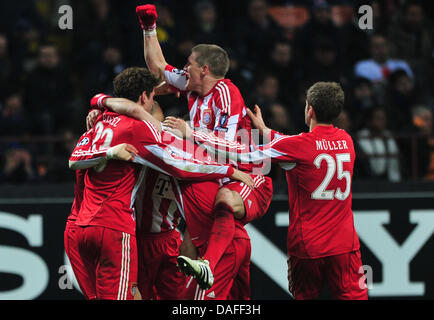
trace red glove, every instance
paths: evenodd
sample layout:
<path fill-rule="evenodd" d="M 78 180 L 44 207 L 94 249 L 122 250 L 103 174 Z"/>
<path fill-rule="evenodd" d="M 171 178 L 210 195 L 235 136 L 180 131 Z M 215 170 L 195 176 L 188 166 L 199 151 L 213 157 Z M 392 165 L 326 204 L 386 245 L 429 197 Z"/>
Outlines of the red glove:
<path fill-rule="evenodd" d="M 146 5 L 137 6 L 136 9 L 136 13 L 138 17 L 140 23 L 143 30 L 148 31 L 152 31 L 156 29 L 156 26 L 157 14 L 155 5 L 150 4 L 146 4 Z"/>
<path fill-rule="evenodd" d="M 101 93 L 96 95 L 91 99 L 90 104 L 91 108 L 94 109 L 98 109 L 102 110 L 105 109 L 103 102 L 106 98 L 111 98 L 111 96 Z"/>

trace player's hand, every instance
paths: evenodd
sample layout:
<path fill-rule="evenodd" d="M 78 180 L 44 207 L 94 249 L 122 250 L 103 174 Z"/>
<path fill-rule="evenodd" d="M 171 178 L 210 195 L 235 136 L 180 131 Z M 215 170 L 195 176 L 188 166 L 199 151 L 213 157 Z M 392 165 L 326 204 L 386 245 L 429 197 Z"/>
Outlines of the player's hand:
<path fill-rule="evenodd" d="M 105 107 L 103 103 L 106 98 L 111 98 L 111 96 L 101 93 L 100 93 L 91 98 L 90 104 L 91 108 L 96 109 L 105 109 Z"/>
<path fill-rule="evenodd" d="M 89 130 L 93 127 L 98 116 L 100 115 L 101 111 L 96 109 L 92 109 L 88 114 L 86 118 L 86 126 L 87 130 Z"/>
<path fill-rule="evenodd" d="M 107 158 L 110 159 L 114 160 L 131 161 L 138 155 L 138 151 L 135 147 L 131 145 L 126 143 L 122 143 L 122 144 L 117 145 L 108 149 L 107 154 Z"/>
<path fill-rule="evenodd" d="M 140 23 L 143 30 L 147 31 L 151 31 L 156 29 L 156 26 L 157 14 L 155 5 L 150 4 L 146 4 L 146 5 L 137 6 L 136 9 L 136 13 L 138 17 Z"/>
<path fill-rule="evenodd" d="M 171 129 L 169 131 L 181 138 L 189 138 L 193 135 L 193 131 L 189 125 L 182 119 L 170 116 L 169 116 L 163 121 L 163 125 Z"/>
<path fill-rule="evenodd" d="M 261 134 L 265 134 L 263 133 L 270 130 L 265 124 L 262 115 L 261 110 L 258 105 L 255 105 L 254 110 L 254 112 L 253 112 L 248 108 L 246 108 L 248 116 L 250 117 L 252 121 L 254 126 L 259 130 Z"/>
<path fill-rule="evenodd" d="M 230 177 L 234 180 L 240 181 L 252 189 L 254 188 L 254 183 L 253 179 L 250 174 L 245 173 L 237 169 L 234 169 L 234 172 L 232 176 Z"/>

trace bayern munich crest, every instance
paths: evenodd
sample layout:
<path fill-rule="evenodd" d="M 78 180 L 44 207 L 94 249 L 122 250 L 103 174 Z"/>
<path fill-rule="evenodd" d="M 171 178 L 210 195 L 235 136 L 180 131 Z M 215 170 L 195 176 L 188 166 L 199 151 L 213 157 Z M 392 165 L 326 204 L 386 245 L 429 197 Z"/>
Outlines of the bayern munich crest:
<path fill-rule="evenodd" d="M 211 109 L 205 109 L 203 112 L 203 116 L 202 120 L 204 125 L 209 125 L 211 123 L 212 117 Z"/>

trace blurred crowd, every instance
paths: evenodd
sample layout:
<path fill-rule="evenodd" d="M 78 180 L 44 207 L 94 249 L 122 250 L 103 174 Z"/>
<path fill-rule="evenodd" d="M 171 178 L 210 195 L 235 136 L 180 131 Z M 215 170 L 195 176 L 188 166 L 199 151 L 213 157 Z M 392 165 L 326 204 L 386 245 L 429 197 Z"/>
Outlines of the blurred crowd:
<path fill-rule="evenodd" d="M 333 0 L 287 1 L 259 0 L 204 0 L 163 0 L 155 2 L 158 13 L 157 34 L 167 61 L 176 67 L 183 68 L 192 47 L 200 42 L 218 44 L 228 51 L 231 61 L 231 68 L 227 76 L 239 87 L 248 107 L 261 106 L 267 125 L 288 135 L 308 130 L 304 123 L 305 94 L 308 87 L 318 81 L 337 81 L 343 86 L 346 96 L 346 105 L 336 124 L 350 133 L 354 139 L 357 155 L 354 177 L 360 180 L 381 180 L 395 182 L 412 179 L 434 180 L 434 139 L 432 126 L 434 69 L 434 20 L 427 1 L 374 0 L 370 1 Z M 133 65 L 144 66 L 142 32 L 135 14 L 135 6 L 153 1 L 117 0 L 22 0 L 0 2 L 0 183 L 71 182 L 73 174 L 67 167 L 67 160 L 76 140 L 84 130 L 89 98 L 100 92 L 111 93 L 113 77 L 127 67 Z M 184 116 L 188 107 L 183 98 L 165 96 L 157 98 L 166 115 Z M 73 30 L 59 29 L 59 7 L 66 4 L 73 8 Z M 373 29 L 360 29 L 358 7 L 367 4 L 373 9 Z M 273 168 L 274 182 L 284 178 L 281 171 Z"/>

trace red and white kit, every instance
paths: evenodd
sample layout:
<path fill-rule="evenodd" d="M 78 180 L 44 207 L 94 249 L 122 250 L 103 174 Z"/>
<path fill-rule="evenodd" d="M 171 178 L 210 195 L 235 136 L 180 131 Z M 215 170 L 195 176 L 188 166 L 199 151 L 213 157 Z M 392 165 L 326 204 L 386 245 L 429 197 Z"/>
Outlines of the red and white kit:
<path fill-rule="evenodd" d="M 137 120 L 111 112 L 104 112 L 97 118 L 91 140 L 75 149 L 70 158 L 78 169 L 97 166 L 86 173 L 83 200 L 76 224 L 86 228 L 81 228 L 79 249 L 88 273 L 95 279 L 94 284 L 96 298 L 109 299 L 132 299 L 137 280 L 137 257 L 135 233 L 136 221 L 134 206 L 135 198 L 144 176 L 144 165 L 180 179 L 205 180 L 211 180 L 231 176 L 233 172 L 233 167 L 207 163 L 192 158 L 186 159 L 177 155 L 177 151 L 161 142 L 161 135 L 149 122 Z M 130 143 L 138 149 L 139 156 L 134 159 L 135 163 L 119 161 L 100 161 L 105 159 L 108 147 L 122 143 Z"/>
<path fill-rule="evenodd" d="M 142 299 L 147 299 L 177 300 L 182 298 L 182 291 L 186 282 L 186 277 L 179 270 L 176 259 L 179 255 L 179 247 L 182 241 L 180 234 L 176 228 L 180 221 L 182 214 L 178 204 L 180 200 L 177 187 L 177 183 L 174 178 L 150 168 L 145 168 L 144 180 L 138 192 L 135 204 L 137 215 L 137 225 L 136 229 L 138 248 L 138 261 L 139 265 L 138 284 Z"/>
<path fill-rule="evenodd" d="M 251 121 L 247 114 L 246 107 L 239 89 L 228 79 L 219 80 L 211 90 L 202 97 L 196 93 L 189 91 L 185 91 L 188 79 L 185 71 L 167 65 L 165 69 L 165 78 L 167 82 L 178 90 L 187 98 L 190 118 L 190 123 L 193 128 L 210 130 L 223 139 L 231 141 L 236 140 L 245 144 L 250 144 Z"/>
<path fill-rule="evenodd" d="M 316 126 L 311 132 L 292 136 L 281 135 L 273 130 L 272 141 L 264 146 L 259 146 L 252 152 L 245 146 L 234 142 L 230 143 L 217 139 L 211 135 L 194 133 L 194 139 L 209 150 L 215 150 L 243 163 L 263 161 L 267 159 L 279 163 L 286 172 L 289 198 L 289 217 L 290 223 L 288 231 L 287 244 L 288 255 L 292 264 L 292 290 L 296 298 L 314 298 L 309 292 L 318 293 L 322 285 L 324 277 L 333 272 L 335 281 L 329 284 L 335 297 L 352 299 L 367 298 L 367 290 L 358 286 L 361 275 L 357 272 L 362 265 L 359 252 L 359 240 L 355 229 L 351 205 L 352 201 L 351 186 L 355 155 L 352 138 L 343 130 L 330 126 Z M 296 265 L 301 266 L 305 263 L 315 263 L 319 259 L 328 259 L 327 268 L 322 269 L 317 281 L 313 285 L 316 289 L 307 288 L 303 283 L 310 282 L 308 272 L 304 278 L 302 272 L 298 272 Z M 347 255 L 343 258 L 330 259 L 331 255 L 337 257 L 341 255 Z"/>

